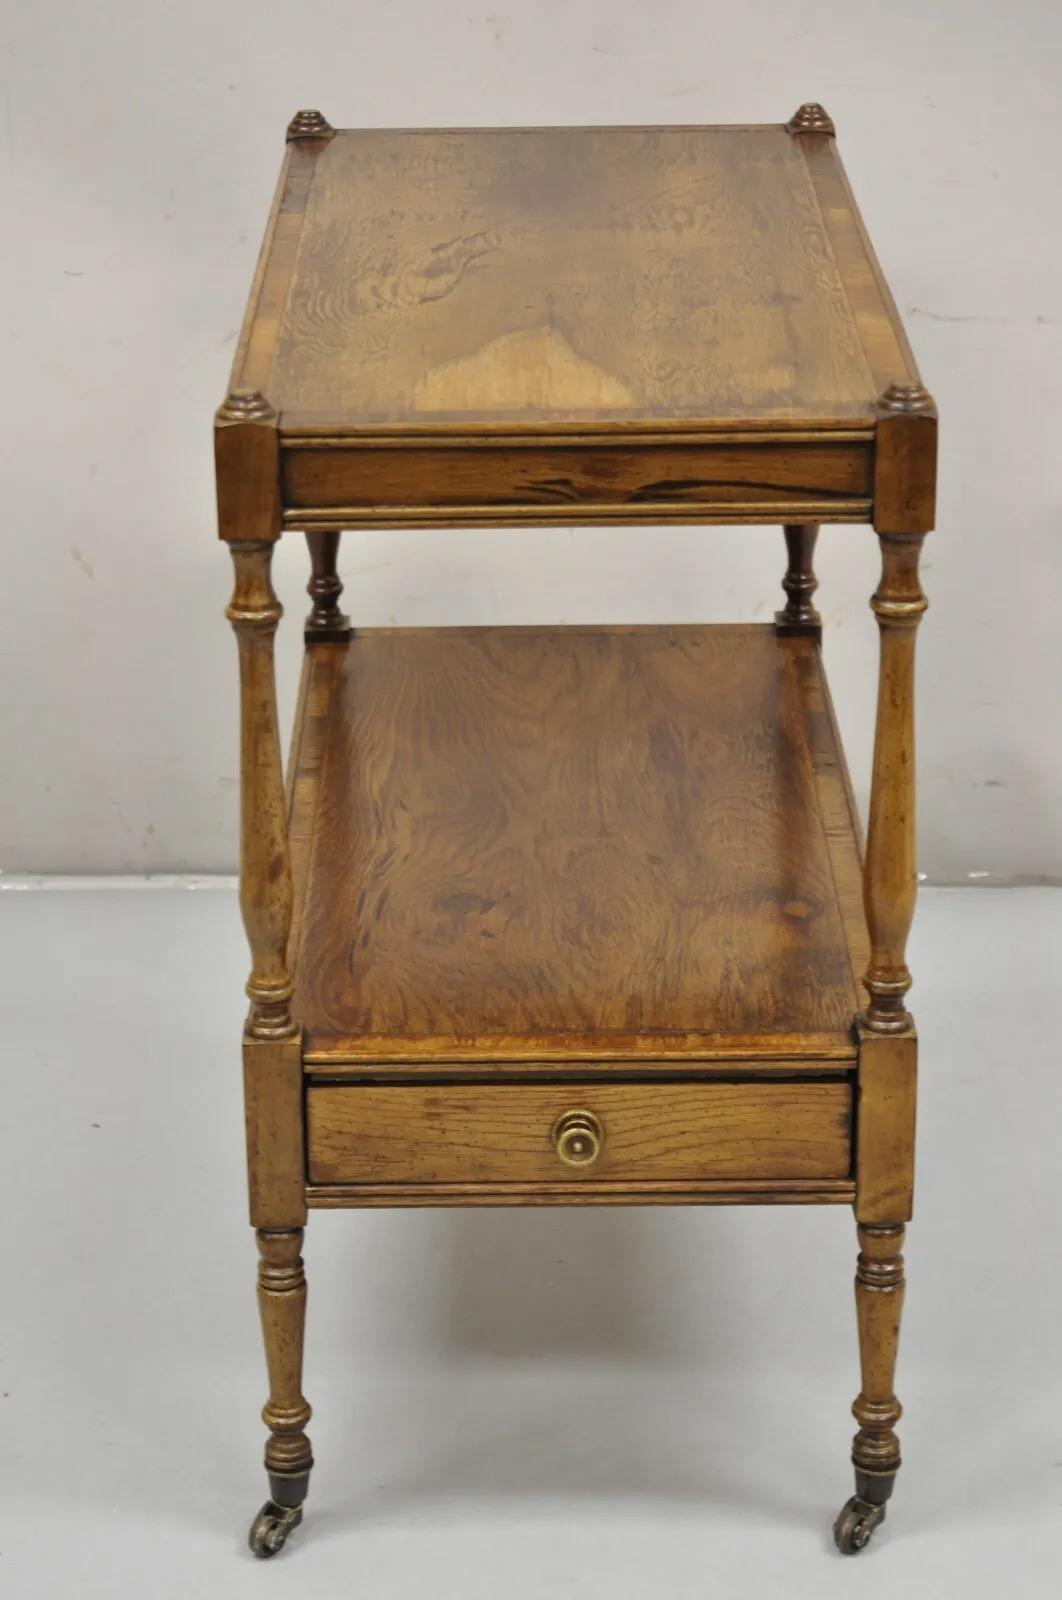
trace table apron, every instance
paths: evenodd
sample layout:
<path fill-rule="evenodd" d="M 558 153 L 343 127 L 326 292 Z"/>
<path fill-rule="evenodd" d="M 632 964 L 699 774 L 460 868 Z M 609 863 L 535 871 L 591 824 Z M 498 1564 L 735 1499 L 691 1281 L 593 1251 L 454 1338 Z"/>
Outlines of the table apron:
<path fill-rule="evenodd" d="M 511 441 L 378 442 L 350 444 L 301 440 L 282 443 L 281 468 L 285 527 L 341 528 L 371 523 L 411 524 L 708 521 L 720 522 L 869 521 L 873 490 L 874 446 L 872 437 L 812 438 L 663 442 Z"/>

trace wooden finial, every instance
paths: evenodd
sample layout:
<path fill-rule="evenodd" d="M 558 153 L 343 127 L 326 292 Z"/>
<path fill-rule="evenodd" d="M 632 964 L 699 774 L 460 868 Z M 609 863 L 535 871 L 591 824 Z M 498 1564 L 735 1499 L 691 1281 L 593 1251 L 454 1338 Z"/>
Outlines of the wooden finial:
<path fill-rule="evenodd" d="M 275 412 L 263 395 L 257 390 L 246 388 L 236 388 L 230 392 L 216 412 L 216 421 L 221 422 L 256 422 L 269 421 L 275 417 Z"/>
<path fill-rule="evenodd" d="M 935 409 L 932 397 L 920 382 L 905 384 L 893 383 L 878 397 L 877 408 L 880 412 L 906 414 L 927 412 Z"/>
<path fill-rule="evenodd" d="M 304 109 L 297 112 L 288 125 L 286 132 L 286 141 L 291 142 L 304 139 L 327 139 L 332 137 L 335 131 L 319 110 L 313 109 Z"/>
<path fill-rule="evenodd" d="M 791 134 L 798 135 L 813 133 L 835 136 L 836 132 L 834 122 L 820 103 L 809 102 L 801 105 L 787 124 L 787 129 Z"/>

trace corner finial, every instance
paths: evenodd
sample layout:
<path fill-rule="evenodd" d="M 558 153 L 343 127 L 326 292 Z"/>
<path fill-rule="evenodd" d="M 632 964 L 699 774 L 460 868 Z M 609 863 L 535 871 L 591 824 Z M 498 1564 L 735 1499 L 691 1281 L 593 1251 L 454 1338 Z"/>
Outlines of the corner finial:
<path fill-rule="evenodd" d="M 248 388 L 236 388 L 229 393 L 216 412 L 216 420 L 220 422 L 231 422 L 236 423 L 269 421 L 275 417 L 274 409 L 259 391 Z"/>
<path fill-rule="evenodd" d="M 304 109 L 297 112 L 288 125 L 286 132 L 286 143 L 304 139 L 324 139 L 333 137 L 335 131 L 319 110 L 313 109 Z"/>
<path fill-rule="evenodd" d="M 920 382 L 906 383 L 893 382 L 878 398 L 877 407 L 881 412 L 906 414 L 926 412 L 934 410 L 934 403 L 931 395 Z"/>
<path fill-rule="evenodd" d="M 820 103 L 809 102 L 801 105 L 786 125 L 788 131 L 795 135 L 814 133 L 835 136 L 836 132 L 834 122 Z"/>

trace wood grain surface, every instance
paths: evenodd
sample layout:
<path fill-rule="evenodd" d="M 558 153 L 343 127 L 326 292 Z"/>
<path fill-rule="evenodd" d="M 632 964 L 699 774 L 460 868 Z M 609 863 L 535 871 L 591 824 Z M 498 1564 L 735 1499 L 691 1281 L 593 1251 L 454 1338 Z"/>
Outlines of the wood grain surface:
<path fill-rule="evenodd" d="M 783 126 L 341 130 L 290 142 L 216 433 L 220 530 L 227 540 L 274 539 L 282 526 L 325 535 L 357 526 L 868 522 L 890 534 L 930 530 L 934 515 L 936 417 L 838 156 L 828 117 Z"/>
<path fill-rule="evenodd" d="M 308 1177 L 315 1184 L 504 1182 L 691 1181 L 727 1178 L 844 1178 L 850 1170 L 851 1087 L 840 1081 L 828 1083 L 521 1085 L 497 1086 L 311 1086 L 307 1098 Z M 600 1156 L 584 1168 L 567 1166 L 550 1143 L 555 1120 L 572 1107 L 587 1108 L 599 1119 L 603 1133 Z"/>
<path fill-rule="evenodd" d="M 769 1205 L 852 1205 L 856 1185 L 849 1179 L 730 1180 L 644 1181 L 613 1183 L 508 1183 L 307 1185 L 306 1197 L 309 1210 L 392 1207 L 488 1207 L 574 1205 L 586 1206 Z"/>
<path fill-rule="evenodd" d="M 432 442 L 414 450 L 407 447 L 301 448 L 285 450 L 283 462 L 285 525 L 349 527 L 365 523 L 429 521 L 436 518 L 465 522 L 524 514 L 539 520 L 580 520 L 588 514 L 613 520 L 698 518 L 714 512 L 722 522 L 754 505 L 776 519 L 823 514 L 852 521 L 869 517 L 873 484 L 872 438 L 782 439 L 746 435 L 741 442 L 585 442 L 577 438 L 563 442 L 453 446 Z"/>
<path fill-rule="evenodd" d="M 860 1027 L 857 1112 L 859 1135 L 859 1155 L 855 1212 L 860 1223 L 889 1224 L 910 1220 L 913 1208 L 918 1039 L 913 1027 L 901 1034 L 879 1033 Z"/>
<path fill-rule="evenodd" d="M 771 626 L 357 630 L 349 646 L 314 646 L 292 792 L 292 841 L 297 890 L 294 1005 L 309 1062 L 709 1057 L 855 1060 L 853 1024 L 858 1005 L 845 918 L 858 917 L 859 862 L 822 695 L 821 666 L 812 640 L 776 637 Z"/>
<path fill-rule="evenodd" d="M 765 419 L 833 424 L 872 418 L 875 387 L 822 218 L 802 146 L 783 127 L 343 130 L 317 151 L 311 185 L 295 188 L 302 226 L 293 267 L 286 252 L 277 270 L 287 291 L 267 393 L 285 421 L 297 427 L 330 419 L 339 428 L 538 420 L 552 423 L 668 419 Z"/>

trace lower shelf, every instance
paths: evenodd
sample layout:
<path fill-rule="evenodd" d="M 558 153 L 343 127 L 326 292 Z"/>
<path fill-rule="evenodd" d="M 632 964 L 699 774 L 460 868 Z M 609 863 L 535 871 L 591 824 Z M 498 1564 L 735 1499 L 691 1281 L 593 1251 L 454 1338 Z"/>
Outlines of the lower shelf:
<path fill-rule="evenodd" d="M 290 959 L 308 1072 L 330 1076 L 429 1072 L 537 1074 L 580 1063 L 599 1074 L 638 1066 L 643 1074 L 764 1068 L 813 1075 L 851 1072 L 857 1055 L 853 1029 L 866 957 L 857 827 L 817 645 L 811 639 L 778 637 L 771 626 L 359 629 L 349 641 L 309 648 L 293 754 L 289 819 L 297 898 Z"/>

